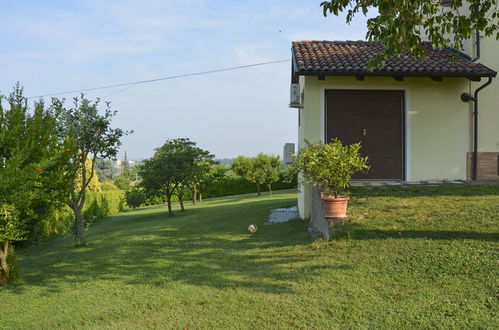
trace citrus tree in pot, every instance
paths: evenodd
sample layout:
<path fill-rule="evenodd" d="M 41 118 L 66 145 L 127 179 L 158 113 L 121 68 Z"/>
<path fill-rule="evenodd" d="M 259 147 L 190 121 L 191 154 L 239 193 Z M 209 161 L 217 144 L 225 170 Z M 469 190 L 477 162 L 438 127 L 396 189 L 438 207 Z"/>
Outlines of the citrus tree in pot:
<path fill-rule="evenodd" d="M 332 139 L 331 142 L 325 144 L 319 143 L 313 144 L 305 141 L 307 145 L 299 151 L 295 158 L 293 167 L 302 174 L 302 178 L 301 182 L 307 185 L 316 186 L 321 192 L 321 197 L 326 218 L 345 218 L 348 202 L 351 197 L 343 195 L 347 192 L 352 175 L 360 171 L 366 171 L 370 168 L 367 164 L 368 158 L 360 155 L 361 144 L 357 143 L 349 145 L 343 145 L 339 139 Z"/>

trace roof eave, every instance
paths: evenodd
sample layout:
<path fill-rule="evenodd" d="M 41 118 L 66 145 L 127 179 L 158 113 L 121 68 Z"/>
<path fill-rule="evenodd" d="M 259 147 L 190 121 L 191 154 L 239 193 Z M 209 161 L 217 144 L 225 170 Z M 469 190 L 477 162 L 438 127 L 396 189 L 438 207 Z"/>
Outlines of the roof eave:
<path fill-rule="evenodd" d="M 497 72 L 493 71 L 488 74 L 466 73 L 458 72 L 460 73 L 428 72 L 407 73 L 395 72 L 391 73 L 387 72 L 373 72 L 359 71 L 337 72 L 311 71 L 297 71 L 294 73 L 298 75 L 311 76 L 363 76 L 386 77 L 400 76 L 407 77 L 443 77 L 445 78 L 450 77 L 457 78 L 455 77 L 466 78 L 475 78 L 496 77 Z"/>

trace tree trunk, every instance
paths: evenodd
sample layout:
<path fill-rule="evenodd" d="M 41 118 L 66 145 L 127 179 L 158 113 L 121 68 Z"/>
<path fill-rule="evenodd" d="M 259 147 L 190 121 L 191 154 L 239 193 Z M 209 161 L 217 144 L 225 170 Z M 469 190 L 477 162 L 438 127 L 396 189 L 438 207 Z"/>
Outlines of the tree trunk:
<path fill-rule="evenodd" d="M 0 283 L 5 283 L 9 280 L 10 276 L 10 270 L 9 266 L 7 262 L 9 243 L 8 239 L 2 243 L 0 247 Z"/>
<path fill-rule="evenodd" d="M 171 195 L 167 195 L 167 203 L 169 216 L 172 216 L 173 212 L 172 211 L 171 199 Z"/>
<path fill-rule="evenodd" d="M 75 236 L 76 246 L 79 247 L 85 245 L 84 230 L 84 224 L 83 220 L 82 211 L 81 209 L 77 204 L 73 209 L 75 216 L 75 225 L 76 229 Z"/>
<path fill-rule="evenodd" d="M 183 192 L 179 194 L 179 201 L 182 213 L 184 211 L 185 211 L 183 200 Z"/>
<path fill-rule="evenodd" d="M 260 190 L 260 186 L 257 182 L 256 186 L 257 188 L 257 195 L 260 196 L 261 194 Z"/>
<path fill-rule="evenodd" d="M 193 197 L 192 201 L 194 205 L 196 204 L 197 200 L 197 186 L 195 183 L 193 186 Z"/>
<path fill-rule="evenodd" d="M 269 189 L 269 195 L 273 195 L 272 194 L 271 184 L 267 184 L 267 185 Z"/>
<path fill-rule="evenodd" d="M 199 193 L 199 201 L 202 202 L 203 201 L 202 192 L 202 191 L 197 192 Z"/>

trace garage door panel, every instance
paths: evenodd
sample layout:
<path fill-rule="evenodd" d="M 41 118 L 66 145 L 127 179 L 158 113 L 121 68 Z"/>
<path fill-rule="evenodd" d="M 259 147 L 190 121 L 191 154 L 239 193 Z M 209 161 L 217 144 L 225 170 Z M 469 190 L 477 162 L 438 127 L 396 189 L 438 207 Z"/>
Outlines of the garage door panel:
<path fill-rule="evenodd" d="M 369 164 L 371 168 L 367 174 L 360 173 L 354 176 L 355 179 L 390 179 L 399 180 L 403 179 L 403 150 L 404 146 L 403 139 L 403 91 L 395 91 L 371 90 L 367 91 L 351 90 L 327 90 L 326 95 L 326 140 L 329 141 L 333 138 L 338 138 L 346 144 L 361 142 L 362 146 L 361 153 L 369 158 Z"/>

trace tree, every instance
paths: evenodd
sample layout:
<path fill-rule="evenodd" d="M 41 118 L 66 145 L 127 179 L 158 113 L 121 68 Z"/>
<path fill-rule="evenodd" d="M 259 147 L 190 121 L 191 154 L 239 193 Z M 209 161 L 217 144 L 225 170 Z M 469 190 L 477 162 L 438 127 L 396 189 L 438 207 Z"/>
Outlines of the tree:
<path fill-rule="evenodd" d="M 240 155 L 234 160 L 231 166 L 232 171 L 247 181 L 255 184 L 257 191 L 257 195 L 260 196 L 260 183 L 256 179 L 254 175 L 254 164 L 252 159 L 246 156 Z"/>
<path fill-rule="evenodd" d="M 125 150 L 124 157 L 124 158 L 121 164 L 121 171 L 120 175 L 128 179 L 130 179 L 130 167 L 127 155 L 127 153 Z"/>
<path fill-rule="evenodd" d="M 133 190 L 127 191 L 125 194 L 125 198 L 127 205 L 128 205 L 134 209 L 138 208 L 139 207 L 145 203 L 145 195 L 143 191 L 141 190 L 135 189 Z"/>
<path fill-rule="evenodd" d="M 91 159 L 87 157 L 85 164 L 86 177 L 89 178 L 89 182 L 87 186 L 87 191 L 98 192 L 102 191 L 101 190 L 101 185 L 96 169 L 95 171 L 96 166 L 94 166 L 93 174 L 91 171 L 92 169 L 92 163 Z M 83 168 L 81 168 L 77 171 L 76 176 L 75 189 L 77 190 L 81 190 L 83 182 L 82 180 L 83 176 L 82 174 Z"/>
<path fill-rule="evenodd" d="M 237 174 L 247 181 L 252 183 L 256 185 L 257 195 L 260 196 L 261 194 L 260 189 L 260 185 L 265 183 L 264 179 L 263 172 L 257 170 L 255 162 L 255 158 L 249 158 L 245 156 L 238 156 L 234 161 L 231 168 Z"/>
<path fill-rule="evenodd" d="M 4 97 L 0 95 L 0 283 L 8 280 L 10 276 L 10 267 L 7 259 L 11 253 L 12 242 L 26 239 L 36 222 L 42 215 L 40 209 L 61 204 L 67 184 L 63 179 L 64 168 L 71 156 L 68 151 L 71 146 L 70 140 L 61 140 L 57 134 L 55 113 L 50 109 L 46 109 L 42 101 L 36 103 L 33 112 L 29 109 L 27 101 L 21 88 L 18 83 L 7 99 L 9 110 L 3 109 Z"/>
<path fill-rule="evenodd" d="M 347 11 L 346 23 L 350 23 L 356 14 L 361 13 L 366 16 L 369 11 L 377 10 L 378 15 L 367 20 L 367 30 L 366 39 L 372 41 L 381 41 L 385 46 L 385 52 L 372 59 L 368 65 L 372 69 L 381 65 L 389 56 L 397 57 L 407 50 L 421 58 L 425 58 L 425 53 L 420 44 L 425 36 L 437 48 L 451 47 L 459 50 L 463 49 L 463 43 L 470 38 L 474 31 L 480 31 L 486 36 L 494 36 L 499 40 L 499 12 L 497 0 L 468 0 L 470 14 L 466 15 L 465 1 L 461 0 L 413 0 L 409 1 L 391 0 L 330 0 L 321 2 L 324 17 L 331 13 L 338 16 L 340 12 Z"/>
<path fill-rule="evenodd" d="M 192 193 L 192 200 L 193 204 L 196 204 L 199 194 L 199 200 L 202 201 L 202 192 L 203 190 L 209 182 L 212 168 L 215 165 L 211 157 L 201 157 L 202 159 L 194 163 L 192 170 L 192 174 L 189 183 L 189 187 Z"/>
<path fill-rule="evenodd" d="M 113 164 L 111 160 L 109 159 L 97 159 L 95 165 L 95 170 L 98 177 L 101 182 L 107 181 L 113 179 L 115 175 L 115 169 Z"/>
<path fill-rule="evenodd" d="M 121 175 L 119 175 L 113 180 L 113 184 L 115 185 L 121 190 L 127 191 L 130 190 L 131 186 L 131 180 Z"/>
<path fill-rule="evenodd" d="M 269 189 L 269 194 L 272 194 L 271 184 L 280 180 L 280 169 L 281 161 L 279 156 L 267 155 L 260 153 L 253 160 L 254 164 L 255 176 L 259 178 L 262 182 L 266 184 Z"/>
<path fill-rule="evenodd" d="M 198 190 L 199 201 L 202 202 L 203 200 L 203 193 L 207 188 L 209 186 L 215 182 L 224 178 L 228 170 L 228 166 L 221 164 L 215 163 L 211 164 L 208 171 L 203 175 L 199 181 L 198 187 L 197 192 Z"/>
<path fill-rule="evenodd" d="M 196 173 L 198 163 L 204 161 L 212 159 L 215 157 L 208 152 L 197 147 L 195 143 L 186 138 L 180 138 L 168 140 L 159 148 L 155 149 L 155 154 L 149 159 L 144 161 L 139 170 L 139 174 L 142 178 L 141 185 L 149 195 L 165 195 L 167 202 L 169 215 L 173 214 L 171 205 L 172 197 L 176 194 L 179 198 L 181 209 L 184 210 L 183 200 L 185 189 L 189 184 Z"/>
<path fill-rule="evenodd" d="M 81 246 L 85 244 L 84 231 L 84 223 L 82 215 L 82 209 L 84 205 L 88 188 L 93 179 L 95 166 L 97 159 L 104 159 L 115 158 L 121 143 L 120 139 L 130 133 L 119 128 L 111 128 L 111 121 L 117 112 L 112 110 L 108 101 L 103 114 L 99 114 L 98 106 L 101 100 L 90 101 L 82 94 L 80 98 L 74 97 L 72 108 L 66 108 L 63 101 L 53 98 L 53 105 L 58 115 L 58 127 L 60 136 L 74 139 L 74 146 L 71 152 L 72 156 L 65 173 L 65 180 L 74 183 L 67 193 L 67 205 L 73 210 L 75 221 L 75 236 L 76 246 Z"/>

